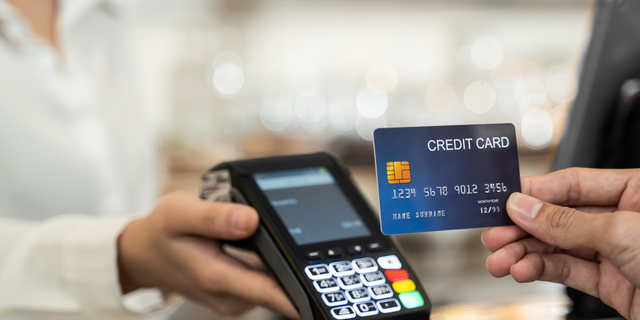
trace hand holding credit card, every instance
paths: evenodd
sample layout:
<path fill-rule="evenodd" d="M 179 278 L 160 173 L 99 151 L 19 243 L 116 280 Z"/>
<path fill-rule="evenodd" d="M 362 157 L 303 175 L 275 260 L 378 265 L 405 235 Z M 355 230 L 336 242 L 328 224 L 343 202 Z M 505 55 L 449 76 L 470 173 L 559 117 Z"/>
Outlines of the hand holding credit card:
<path fill-rule="evenodd" d="M 512 124 L 483 124 L 448 126 L 391 128 L 379 128 L 374 133 L 374 145 L 382 230 L 386 235 L 419 232 L 512 225 L 506 210 L 506 202 L 511 193 L 521 191 L 515 129 Z"/>

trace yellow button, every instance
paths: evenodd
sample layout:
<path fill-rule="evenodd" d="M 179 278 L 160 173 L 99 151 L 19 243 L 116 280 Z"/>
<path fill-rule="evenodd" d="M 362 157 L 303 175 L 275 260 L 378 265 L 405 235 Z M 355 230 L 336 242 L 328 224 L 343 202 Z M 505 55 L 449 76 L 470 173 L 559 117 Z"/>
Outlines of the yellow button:
<path fill-rule="evenodd" d="M 400 293 L 412 291 L 416 290 L 416 286 L 414 282 L 413 281 L 409 279 L 410 280 L 404 280 L 396 282 L 395 282 L 391 285 L 396 293 Z"/>

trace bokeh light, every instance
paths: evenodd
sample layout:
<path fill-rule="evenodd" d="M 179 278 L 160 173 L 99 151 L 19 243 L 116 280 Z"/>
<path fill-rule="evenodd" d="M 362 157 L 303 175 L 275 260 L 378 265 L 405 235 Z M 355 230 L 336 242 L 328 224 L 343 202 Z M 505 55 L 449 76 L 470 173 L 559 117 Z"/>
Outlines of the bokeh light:
<path fill-rule="evenodd" d="M 295 109 L 296 113 L 301 121 L 308 123 L 314 123 L 320 121 L 323 117 L 326 111 L 325 99 L 317 93 L 313 92 L 308 92 L 303 94 L 297 99 Z"/>
<path fill-rule="evenodd" d="M 563 103 L 571 101 L 574 97 L 576 92 L 577 82 L 575 72 L 572 68 L 565 66 L 555 66 L 549 71 L 546 83 L 546 87 L 547 93 L 550 99 L 558 103 Z"/>
<path fill-rule="evenodd" d="M 354 102 L 350 99 L 345 98 L 337 101 L 331 105 L 329 113 L 329 119 L 333 127 L 341 132 L 347 132 L 351 131 L 355 128 L 358 115 L 358 111 L 356 107 Z"/>
<path fill-rule="evenodd" d="M 473 83 L 467 87 L 464 93 L 464 102 L 466 107 L 471 111 L 475 113 L 484 113 L 490 110 L 493 106 L 495 104 L 496 96 L 495 92 L 492 86 L 485 82 L 479 81 Z"/>
<path fill-rule="evenodd" d="M 387 121 L 385 117 L 381 116 L 373 119 L 371 118 L 367 118 L 363 116 L 359 116 L 356 123 L 356 128 L 359 136 L 363 139 L 369 141 L 373 141 L 373 134 L 374 130 L 378 128 L 382 128 L 387 126 Z"/>
<path fill-rule="evenodd" d="M 503 48 L 501 44 L 496 40 L 492 38 L 481 38 L 475 42 L 472 46 L 470 50 L 471 59 L 475 66 L 483 70 L 491 70 L 499 64 L 503 57 Z"/>
<path fill-rule="evenodd" d="M 283 99 L 272 99 L 265 102 L 262 107 L 260 115 L 262 123 L 268 130 L 276 132 L 282 131 L 288 127 L 291 122 L 293 113 L 291 105 L 287 101 Z"/>
<path fill-rule="evenodd" d="M 303 65 L 296 68 L 292 78 L 294 86 L 299 93 L 314 92 L 321 92 L 324 87 L 324 79 L 322 71 L 318 67 L 313 65 L 307 64 L 308 65 Z"/>
<path fill-rule="evenodd" d="M 386 94 L 392 91 L 396 87 L 398 80 L 398 76 L 396 70 L 390 65 L 383 63 L 377 63 L 370 68 L 367 73 L 366 79 L 367 85 L 373 92 L 380 94 Z"/>
<path fill-rule="evenodd" d="M 428 108 L 432 111 L 441 114 L 447 113 L 449 111 L 455 106 L 456 102 L 456 93 L 454 88 L 450 84 L 443 82 L 437 82 L 429 85 L 425 94 L 425 103 Z"/>
<path fill-rule="evenodd" d="M 230 51 L 223 51 L 218 54 L 214 60 L 212 65 L 214 71 L 223 65 L 228 64 L 232 64 L 236 65 L 239 69 L 243 70 L 243 61 L 239 55 L 234 52 Z"/>
<path fill-rule="evenodd" d="M 542 106 L 546 99 L 546 91 L 543 83 L 537 76 L 526 76 L 520 80 L 516 86 L 514 93 L 514 97 L 517 104 L 523 112 L 522 114 L 526 113 L 528 110 Z"/>
<path fill-rule="evenodd" d="M 522 118 L 521 127 L 522 138 L 527 145 L 532 148 L 537 149 L 543 148 L 549 144 L 553 136 L 553 122 L 550 113 L 544 110 L 536 108 L 528 111 Z"/>
<path fill-rule="evenodd" d="M 523 77 L 536 78 L 540 80 L 542 80 L 544 76 L 542 69 L 542 68 L 539 64 L 539 63 L 529 60 L 523 60 L 525 61 L 520 61 L 519 64 L 522 69 L 523 73 Z"/>
<path fill-rule="evenodd" d="M 218 92 L 224 96 L 232 96 L 239 92 L 242 88 L 244 83 L 244 75 L 241 68 L 237 65 L 233 63 L 228 62 L 221 65 L 215 69 L 213 77 L 213 83 L 215 88 Z"/>
<path fill-rule="evenodd" d="M 518 82 L 523 76 L 523 69 L 516 61 L 509 59 L 504 59 L 491 70 L 491 77 L 494 85 L 499 88 L 505 90 L 512 89 L 516 86 Z"/>
<path fill-rule="evenodd" d="M 501 90 L 498 95 L 497 102 L 502 111 L 508 112 L 517 111 L 518 109 L 515 101 L 514 94 L 514 90 Z M 517 115 L 520 116 L 520 114 Z"/>
<path fill-rule="evenodd" d="M 311 134 L 324 140 L 332 140 L 338 137 L 340 133 L 337 129 L 332 126 L 329 120 L 326 117 L 315 123 L 303 123 L 303 129 L 307 132 Z"/>
<path fill-rule="evenodd" d="M 364 117 L 372 119 L 382 116 L 385 112 L 387 108 L 388 104 L 388 99 L 386 94 L 377 93 L 373 91 L 367 87 L 367 88 L 362 89 L 358 95 L 356 105 L 357 103 L 357 108 L 360 114 Z"/>

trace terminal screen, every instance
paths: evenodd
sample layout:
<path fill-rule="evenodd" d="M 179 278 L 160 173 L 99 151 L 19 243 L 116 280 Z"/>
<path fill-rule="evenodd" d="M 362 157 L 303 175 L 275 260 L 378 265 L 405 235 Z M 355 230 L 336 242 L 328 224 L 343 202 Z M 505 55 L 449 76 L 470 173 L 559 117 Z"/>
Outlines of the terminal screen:
<path fill-rule="evenodd" d="M 264 193 L 297 245 L 304 245 L 346 239 L 365 237 L 372 234 L 336 183 L 331 173 L 324 167 L 310 168 L 268 172 L 253 174 L 258 186 Z"/>

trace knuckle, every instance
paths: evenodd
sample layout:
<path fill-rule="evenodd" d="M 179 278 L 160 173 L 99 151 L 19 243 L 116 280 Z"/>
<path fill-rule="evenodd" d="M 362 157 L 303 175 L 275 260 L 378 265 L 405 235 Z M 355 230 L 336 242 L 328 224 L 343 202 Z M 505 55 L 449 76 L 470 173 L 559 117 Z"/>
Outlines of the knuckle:
<path fill-rule="evenodd" d="M 570 168 L 566 169 L 568 174 L 572 177 L 569 179 L 570 183 L 567 193 L 566 199 L 568 206 L 573 204 L 580 199 L 581 196 L 580 179 L 582 168 Z"/>
<path fill-rule="evenodd" d="M 556 282 L 561 283 L 565 283 L 568 278 L 569 280 L 569 278 L 571 274 L 571 264 L 566 260 L 562 260 L 557 277 L 558 277 Z"/>
<path fill-rule="evenodd" d="M 207 269 L 205 270 L 201 270 L 195 273 L 194 279 L 197 285 L 203 290 L 209 293 L 215 294 L 222 293 L 223 289 L 222 280 L 218 272 L 214 272 L 211 270 Z"/>
<path fill-rule="evenodd" d="M 546 220 L 547 226 L 552 232 L 563 233 L 570 229 L 573 225 L 575 221 L 578 211 L 573 208 L 558 206 L 554 206 L 550 205 L 547 209 L 547 218 Z"/>
<path fill-rule="evenodd" d="M 215 231 L 219 229 L 223 229 L 224 228 L 220 228 L 220 214 L 211 214 L 211 212 L 207 210 L 206 212 L 203 212 L 202 217 L 202 222 L 201 220 L 202 225 L 205 229 L 206 230 Z"/>

